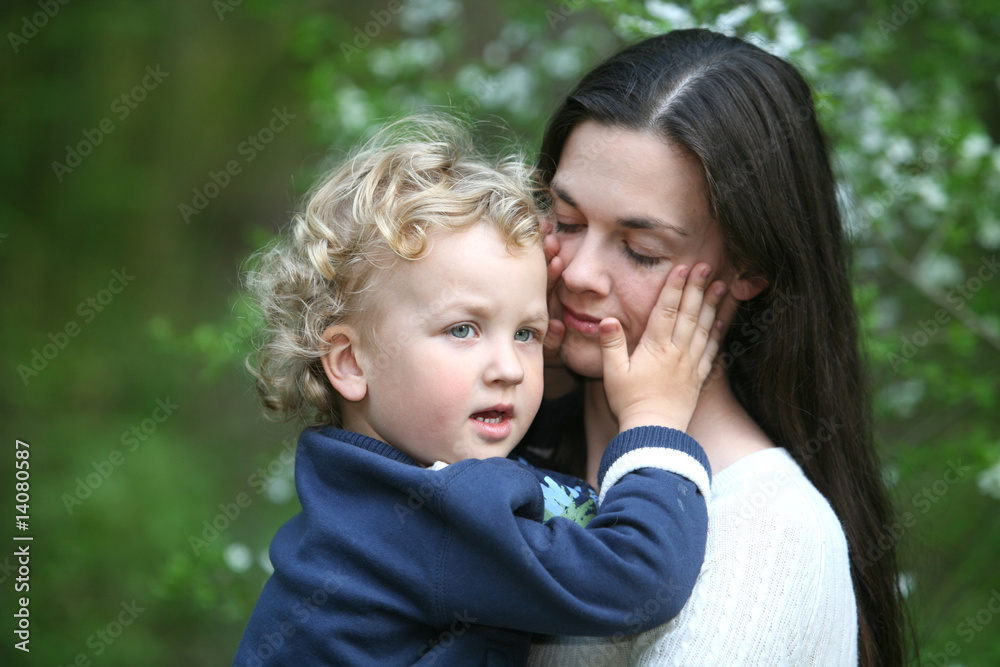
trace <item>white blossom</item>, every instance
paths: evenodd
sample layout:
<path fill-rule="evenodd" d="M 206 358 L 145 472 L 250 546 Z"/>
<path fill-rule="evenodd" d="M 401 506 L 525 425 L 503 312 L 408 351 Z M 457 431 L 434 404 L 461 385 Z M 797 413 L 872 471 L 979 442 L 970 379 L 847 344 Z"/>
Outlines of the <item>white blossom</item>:
<path fill-rule="evenodd" d="M 905 163 L 913 158 L 915 154 L 914 143 L 908 137 L 896 135 L 890 138 L 885 151 L 886 156 L 893 162 L 897 164 Z"/>
<path fill-rule="evenodd" d="M 758 3 L 758 8 L 761 12 L 775 14 L 784 12 L 786 8 L 784 4 L 781 0 L 760 0 Z"/>
<path fill-rule="evenodd" d="M 412 67 L 425 70 L 435 67 L 443 62 L 444 54 L 441 46 L 435 39 L 408 39 L 402 41 L 396 51 L 396 57 L 404 64 L 408 63 Z"/>
<path fill-rule="evenodd" d="M 990 154 L 992 146 L 990 138 L 983 134 L 977 133 L 966 137 L 961 146 L 961 154 L 963 158 L 968 161 L 974 161 L 985 156 Z"/>
<path fill-rule="evenodd" d="M 263 571 L 270 575 L 274 572 L 274 567 L 270 560 L 268 549 L 264 548 L 258 554 L 257 562 Z"/>
<path fill-rule="evenodd" d="M 462 8 L 460 3 L 455 0 L 405 0 L 400 17 L 403 30 L 412 34 L 424 33 L 433 25 L 453 21 L 461 14 Z"/>
<path fill-rule="evenodd" d="M 911 573 L 901 572 L 898 576 L 898 585 L 900 592 L 904 598 L 908 597 L 915 585 L 915 578 Z"/>
<path fill-rule="evenodd" d="M 898 326 L 902 310 L 902 306 L 898 298 L 890 297 L 882 297 L 875 302 L 872 313 L 873 317 L 873 325 L 876 330 L 881 331 L 889 331 L 894 327 Z"/>
<path fill-rule="evenodd" d="M 631 15 L 622 14 L 618 16 L 615 22 L 615 30 L 619 35 L 632 39 L 634 33 L 649 36 L 660 34 L 665 30 L 663 24 L 658 22 Z M 675 24 L 667 24 L 676 29 L 682 27 Z"/>
<path fill-rule="evenodd" d="M 783 18 L 777 23 L 775 39 L 778 47 L 781 51 L 780 56 L 785 57 L 800 50 L 804 44 L 803 29 L 798 23 L 788 19 Z"/>
<path fill-rule="evenodd" d="M 1000 501 L 1000 458 L 995 464 L 980 473 L 977 477 L 977 484 L 981 492 Z"/>
<path fill-rule="evenodd" d="M 720 32 L 731 35 L 735 34 L 736 30 L 752 16 L 754 15 L 755 9 L 749 5 L 742 4 L 727 12 L 716 17 L 714 28 Z"/>
<path fill-rule="evenodd" d="M 531 36 L 523 24 L 514 20 L 505 24 L 500 33 L 500 39 L 512 49 L 517 49 L 527 44 Z"/>
<path fill-rule="evenodd" d="M 983 247 L 990 250 L 995 250 L 1000 248 L 1000 221 L 991 215 L 980 219 L 979 225 L 976 235 L 977 242 Z"/>
<path fill-rule="evenodd" d="M 369 126 L 371 109 L 366 92 L 356 87 L 351 86 L 342 88 L 337 92 L 336 97 L 339 119 L 342 126 L 350 132 L 359 132 Z"/>
<path fill-rule="evenodd" d="M 392 79 L 398 74 L 399 70 L 396 59 L 391 50 L 382 48 L 372 50 L 367 59 L 368 69 L 376 76 L 385 79 Z"/>
<path fill-rule="evenodd" d="M 898 483 L 900 479 L 900 473 L 897 466 L 890 464 L 883 467 L 881 477 L 884 485 L 889 488 L 895 487 Z"/>
<path fill-rule="evenodd" d="M 510 48 L 502 41 L 497 40 L 489 43 L 483 48 L 483 59 L 487 66 L 492 67 L 500 67 L 506 65 L 509 60 L 510 54 Z"/>
<path fill-rule="evenodd" d="M 548 74 L 557 79 L 564 80 L 576 77 L 580 72 L 583 66 L 583 61 L 579 49 L 572 46 L 564 46 L 550 49 L 543 60 L 543 66 Z"/>
<path fill-rule="evenodd" d="M 461 68 L 457 73 L 455 77 L 455 81 L 461 91 L 466 94 L 474 95 L 478 95 L 487 78 L 484 69 L 474 64 L 470 64 Z"/>
<path fill-rule="evenodd" d="M 532 93 L 534 87 L 533 73 L 526 67 L 521 65 L 512 65 L 489 78 L 480 80 L 471 94 L 475 95 L 484 107 L 505 109 L 518 114 L 529 113 L 536 99 Z"/>
<path fill-rule="evenodd" d="M 939 254 L 930 256 L 922 261 L 917 268 L 917 277 L 922 284 L 933 287 L 944 287 L 959 283 L 964 277 L 961 265 L 955 258 Z"/>
<path fill-rule="evenodd" d="M 923 379 L 913 378 L 888 385 L 881 390 L 880 395 L 889 408 L 901 417 L 907 418 L 913 415 L 916 407 L 923 398 L 925 391 L 925 385 Z"/>
<path fill-rule="evenodd" d="M 269 478 L 265 485 L 265 493 L 269 501 L 275 504 L 282 504 L 290 500 L 294 494 L 294 486 L 290 477 L 292 473 L 290 470 L 288 475 L 281 475 Z"/>
<path fill-rule="evenodd" d="M 949 200 L 945 191 L 939 182 L 930 176 L 922 175 L 913 178 L 914 189 L 917 195 L 924 201 L 928 208 L 935 211 L 943 211 Z"/>
<path fill-rule="evenodd" d="M 253 563 L 253 558 L 252 553 L 246 545 L 238 542 L 234 542 L 227 547 L 224 553 L 224 560 L 229 569 L 237 573 L 242 573 L 247 571 Z"/>
<path fill-rule="evenodd" d="M 675 29 L 682 29 L 695 27 L 696 22 L 692 14 L 686 9 L 675 3 L 665 2 L 661 0 L 647 0 L 645 4 L 646 11 L 652 16 L 668 23 Z"/>

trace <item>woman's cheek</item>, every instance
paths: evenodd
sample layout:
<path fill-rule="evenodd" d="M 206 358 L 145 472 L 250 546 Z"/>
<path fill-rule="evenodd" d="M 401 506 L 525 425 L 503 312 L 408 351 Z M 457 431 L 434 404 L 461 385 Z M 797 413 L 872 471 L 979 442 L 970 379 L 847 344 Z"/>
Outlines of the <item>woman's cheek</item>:
<path fill-rule="evenodd" d="M 656 304 L 670 269 L 669 264 L 661 276 L 650 276 L 648 272 L 644 276 L 632 278 L 626 281 L 622 281 L 619 286 L 619 303 L 623 304 L 624 316 L 623 326 L 630 354 L 641 339 L 646 328 L 650 315 Z"/>
<path fill-rule="evenodd" d="M 563 266 L 563 272 L 569 265 L 575 256 L 577 247 L 579 243 L 579 235 L 561 234 L 556 234 L 555 237 L 559 244 L 559 251 L 557 256 L 562 260 Z"/>

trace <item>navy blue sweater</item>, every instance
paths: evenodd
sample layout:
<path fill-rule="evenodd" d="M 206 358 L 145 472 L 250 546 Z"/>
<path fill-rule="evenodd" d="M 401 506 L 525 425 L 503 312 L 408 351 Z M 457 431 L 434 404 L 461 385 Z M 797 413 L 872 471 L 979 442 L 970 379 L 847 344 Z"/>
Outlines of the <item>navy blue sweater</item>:
<path fill-rule="evenodd" d="M 703 559 L 707 527 L 707 505 L 692 481 L 668 471 L 646 467 L 624 475 L 606 494 L 596 515 L 586 528 L 559 516 L 542 523 L 544 504 L 541 483 L 547 473 L 508 459 L 465 460 L 437 470 L 424 468 L 388 444 L 351 432 L 329 428 L 305 431 L 299 442 L 295 475 L 302 511 L 278 530 L 269 552 L 274 569 L 254 610 L 235 659 L 235 665 L 520 665 L 526 661 L 529 633 L 602 636 L 637 632 L 662 624 L 677 614 L 690 594 Z M 618 435 L 605 451 L 600 482 L 611 464 L 632 450 L 654 447 L 678 450 L 695 458 L 708 471 L 707 459 L 697 442 L 677 430 L 647 426 Z"/>

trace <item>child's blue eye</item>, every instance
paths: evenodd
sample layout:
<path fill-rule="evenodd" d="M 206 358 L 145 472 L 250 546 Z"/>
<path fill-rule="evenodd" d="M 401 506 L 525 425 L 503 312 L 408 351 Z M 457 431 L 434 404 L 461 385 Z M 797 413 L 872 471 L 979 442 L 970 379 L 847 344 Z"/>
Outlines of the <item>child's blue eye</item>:
<path fill-rule="evenodd" d="M 460 339 L 468 338 L 472 333 L 472 327 L 468 324 L 459 324 L 449 328 L 449 334 Z"/>
<path fill-rule="evenodd" d="M 526 342 L 530 341 L 534 339 L 536 335 L 534 331 L 530 329 L 520 329 L 514 334 L 514 339 L 519 342 Z"/>

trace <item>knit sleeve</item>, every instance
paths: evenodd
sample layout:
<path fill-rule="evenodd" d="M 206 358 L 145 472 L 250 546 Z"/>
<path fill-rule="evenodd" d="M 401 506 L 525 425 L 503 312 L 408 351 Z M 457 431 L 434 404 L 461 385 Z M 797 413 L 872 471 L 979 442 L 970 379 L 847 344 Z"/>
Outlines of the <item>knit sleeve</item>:
<path fill-rule="evenodd" d="M 620 435 L 609 447 L 608 459 L 602 465 L 603 499 L 596 516 L 585 528 L 560 516 L 541 524 L 543 498 L 535 476 L 514 462 L 502 459 L 489 459 L 467 465 L 460 475 L 455 475 L 440 498 L 442 514 L 452 527 L 439 567 L 439 611 L 445 617 L 468 610 L 475 623 L 543 633 L 609 635 L 637 632 L 660 624 L 677 614 L 690 594 L 702 562 L 707 528 L 707 506 L 699 486 L 707 481 L 707 461 L 697 443 L 679 431 L 652 427 L 632 430 Z M 497 479 L 508 479 L 507 489 L 495 489 Z M 699 478 L 697 482 L 670 470 L 676 469 Z M 622 459 L 615 478 L 608 477 Z"/>
<path fill-rule="evenodd" d="M 748 476 L 735 492 L 730 488 L 713 499 L 706 559 L 690 600 L 677 617 L 664 625 L 632 637 L 610 639 L 591 637 L 550 637 L 532 647 L 529 667 L 571 667 L 585 663 L 590 667 L 732 667 L 857 667 L 857 621 L 845 539 L 839 523 L 823 497 L 800 475 L 779 473 Z"/>
<path fill-rule="evenodd" d="M 856 608 L 849 569 L 846 542 L 841 527 L 827 503 L 803 477 L 782 474 L 756 476 L 743 493 L 720 501 L 712 513 L 712 527 L 705 564 L 689 604 L 674 621 L 634 638 L 629 664 L 640 667 L 731 665 L 770 667 L 781 666 L 798 667 L 855 666 L 857 662 Z"/>

